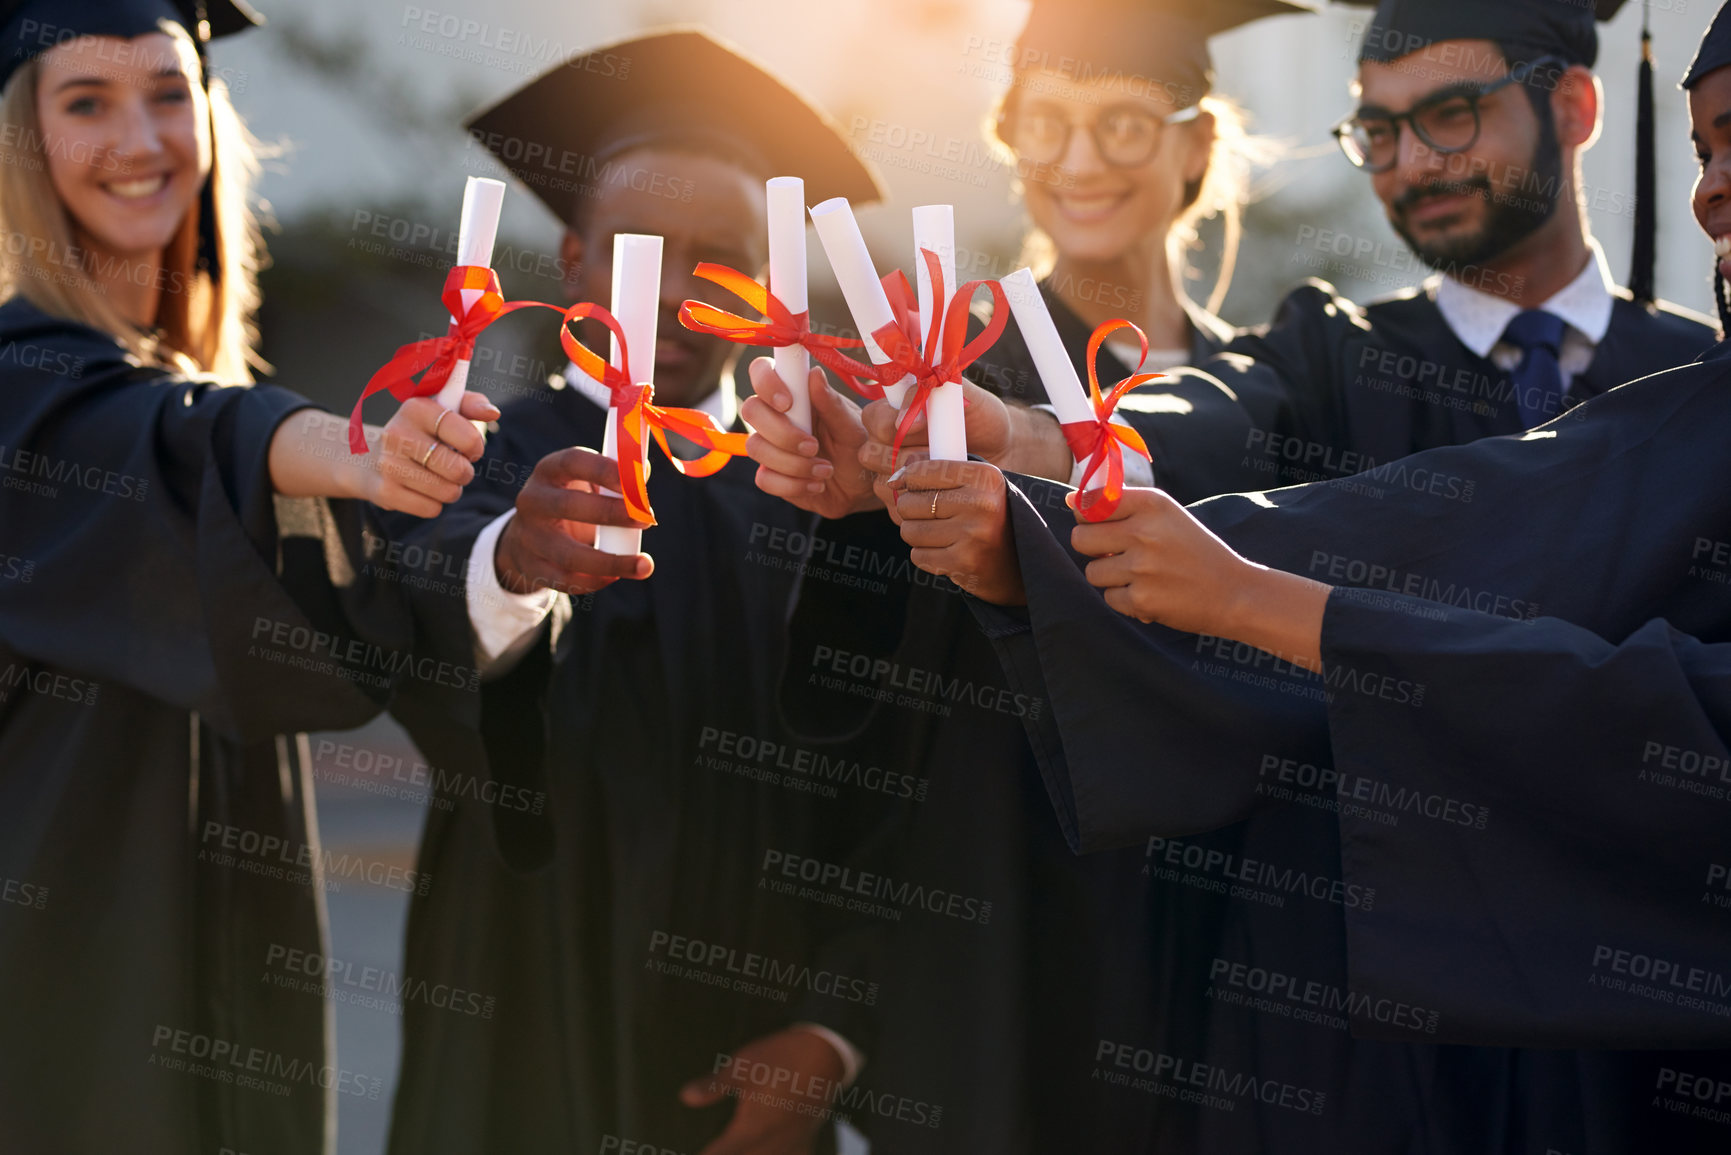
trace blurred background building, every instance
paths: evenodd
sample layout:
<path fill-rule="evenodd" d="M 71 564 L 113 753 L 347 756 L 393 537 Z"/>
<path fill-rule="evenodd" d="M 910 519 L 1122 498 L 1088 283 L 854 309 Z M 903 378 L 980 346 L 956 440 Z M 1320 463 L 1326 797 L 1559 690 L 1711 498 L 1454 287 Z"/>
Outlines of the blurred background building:
<path fill-rule="evenodd" d="M 214 59 L 259 138 L 280 147 L 262 185 L 275 222 L 265 286 L 264 347 L 280 382 L 345 413 L 367 377 L 399 344 L 443 327 L 436 299 L 452 254 L 464 174 L 504 175 L 461 131 L 459 121 L 577 51 L 669 23 L 698 23 L 767 63 L 827 110 L 886 178 L 891 201 L 860 216 L 881 270 L 912 264 L 908 207 L 935 202 L 955 203 L 961 267 L 971 276 L 1000 276 L 1014 269 L 1023 238 L 1012 173 L 982 147 L 982 126 L 1000 93 L 1002 68 L 990 62 L 1017 35 L 1027 0 L 420 0 L 260 0 L 271 22 L 264 31 L 218 44 Z M 1348 86 L 1366 10 L 1336 9 L 1318 17 L 1266 21 L 1215 42 L 1220 91 L 1246 108 L 1253 130 L 1285 145 L 1285 160 L 1260 175 L 1238 272 L 1223 312 L 1236 325 L 1266 322 L 1277 300 L 1303 276 L 1325 277 L 1354 299 L 1371 299 L 1421 279 L 1360 175 L 1341 158 L 1327 131 L 1352 106 Z M 1711 314 L 1711 249 L 1694 224 L 1687 200 L 1695 172 L 1684 99 L 1675 88 L 1713 11 L 1705 2 L 1657 0 L 1651 5 L 1658 69 L 1660 295 Z M 398 730 L 384 721 L 350 736 L 316 738 L 325 839 L 329 848 L 410 865 L 428 800 L 387 758 L 417 759 Z M 1626 276 L 1633 223 L 1635 81 L 1641 4 L 1632 4 L 1603 31 L 1604 135 L 1586 158 L 1583 195 L 1616 277 Z M 399 972 L 406 894 L 350 884 L 330 894 L 335 959 Z M 556 259 L 561 226 L 529 195 L 509 196 L 496 261 L 508 296 L 560 301 Z M 340 1064 L 394 1082 L 400 1018 L 389 1007 L 337 1003 Z M 507 322 L 491 334 L 471 382 L 499 398 L 535 389 L 563 363 L 552 344 L 513 346 Z M 389 1095 L 376 1100 L 342 1098 L 340 1150 L 346 1155 L 380 1152 L 389 1113 Z M 812 245 L 814 314 L 847 328 L 817 245 Z M 1192 293 L 1204 299 L 1215 267 L 1205 247 Z"/>

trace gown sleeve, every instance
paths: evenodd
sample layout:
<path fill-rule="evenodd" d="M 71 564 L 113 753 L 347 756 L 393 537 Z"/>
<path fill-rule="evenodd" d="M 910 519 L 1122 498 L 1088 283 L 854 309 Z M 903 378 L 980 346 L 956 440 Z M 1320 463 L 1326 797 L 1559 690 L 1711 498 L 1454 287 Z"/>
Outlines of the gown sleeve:
<path fill-rule="evenodd" d="M 1050 705 L 1029 735 L 1066 839 L 1075 851 L 1088 852 L 1128 845 L 1150 836 L 1172 837 L 1217 829 L 1250 816 L 1266 802 L 1258 790 L 1261 751 L 1292 746 L 1303 737 L 1326 746 L 1326 720 L 1315 676 L 1282 663 L 1237 654 L 1232 644 L 1203 638 L 1138 623 L 1111 610 L 1082 574 L 1083 561 L 1066 546 L 1073 515 L 1062 503 L 1064 488 L 1037 479 L 1017 478 L 1011 490 L 1011 521 L 1028 597 L 1027 610 L 972 604 L 1015 688 Z"/>
<path fill-rule="evenodd" d="M 1521 621 L 1399 595 L 1339 590 L 1329 600 L 1323 634 L 1325 664 L 1355 671 L 1357 678 L 1424 686 L 1421 708 L 1369 693 L 1337 694 L 1329 708 L 1345 871 L 1379 895 L 1375 908 L 1345 910 L 1354 989 L 1438 1008 L 1441 1038 L 1530 1045 L 1647 1048 L 1723 1044 L 1731 1034 L 1731 899 L 1723 834 L 1731 795 L 1731 644 L 1706 644 L 1654 619 L 1617 642 L 1553 617 Z"/>
<path fill-rule="evenodd" d="M 7 549 L 34 566 L 31 583 L 0 583 L 0 639 L 23 660 L 134 688 L 176 707 L 199 711 L 219 732 L 248 741 L 284 731 L 356 725 L 375 714 L 398 667 L 406 622 L 393 592 L 358 573 L 367 514 L 356 502 L 276 501 L 269 485 L 268 448 L 279 422 L 309 402 L 275 387 L 225 388 L 130 364 L 113 342 L 81 326 L 46 319 L 0 332 L 11 349 L 36 349 L 38 357 L 16 357 L 0 384 L 0 523 L 6 524 Z"/>

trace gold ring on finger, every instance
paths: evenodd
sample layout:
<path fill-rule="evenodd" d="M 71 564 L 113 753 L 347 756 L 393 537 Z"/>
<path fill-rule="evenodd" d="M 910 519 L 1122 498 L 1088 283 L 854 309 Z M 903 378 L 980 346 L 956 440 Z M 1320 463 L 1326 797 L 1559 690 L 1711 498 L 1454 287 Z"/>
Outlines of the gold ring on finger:
<path fill-rule="evenodd" d="M 438 439 L 440 426 L 445 417 L 450 416 L 451 410 L 442 410 L 435 423 L 435 427 L 432 433 L 435 443 Z"/>
<path fill-rule="evenodd" d="M 438 442 L 436 440 L 429 445 L 427 450 L 420 461 L 420 465 L 425 468 L 431 456 L 438 446 Z"/>
<path fill-rule="evenodd" d="M 930 509 L 930 517 L 934 519 L 937 518 L 937 510 L 939 493 L 934 491 Z"/>

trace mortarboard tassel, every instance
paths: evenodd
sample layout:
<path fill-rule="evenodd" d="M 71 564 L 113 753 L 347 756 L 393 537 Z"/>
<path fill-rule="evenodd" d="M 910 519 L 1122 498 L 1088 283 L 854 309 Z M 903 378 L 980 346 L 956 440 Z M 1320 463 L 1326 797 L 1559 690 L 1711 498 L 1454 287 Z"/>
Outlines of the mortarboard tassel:
<path fill-rule="evenodd" d="M 1635 218 L 1629 289 L 1636 303 L 1649 304 L 1655 300 L 1656 233 L 1656 164 L 1653 51 L 1649 23 L 1650 1 L 1644 0 L 1637 99 Z"/>

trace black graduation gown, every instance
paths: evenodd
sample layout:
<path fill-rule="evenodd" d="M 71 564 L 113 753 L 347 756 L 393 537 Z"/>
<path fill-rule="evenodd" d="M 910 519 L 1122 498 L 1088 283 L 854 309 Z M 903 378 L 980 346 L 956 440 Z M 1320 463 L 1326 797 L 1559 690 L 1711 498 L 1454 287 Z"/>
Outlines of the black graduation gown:
<path fill-rule="evenodd" d="M 1218 904 L 1193 892 L 1144 886 L 1136 851 L 1077 857 L 1069 852 L 1044 794 L 1031 741 L 1050 706 L 1043 696 L 1010 693 L 988 641 L 978 632 L 956 587 L 921 577 L 899 583 L 908 608 L 891 632 L 866 641 L 866 656 L 892 665 L 872 683 L 885 698 L 856 739 L 900 748 L 893 757 L 930 784 L 925 800 L 910 810 L 889 870 L 897 879 L 964 897 L 963 913 L 918 911 L 894 926 L 887 945 L 878 1042 L 862 1081 L 887 1106 L 865 1122 L 875 1144 L 895 1152 L 1185 1149 L 1191 1123 L 1181 1104 L 1119 1094 L 1090 1077 L 1102 1040 L 1194 1036 L 1202 1030 L 1198 1002 L 1164 980 L 1181 973 L 1172 960 L 1208 954 L 1218 929 Z M 980 383 L 1027 403 L 1046 399 L 1014 324 L 978 367 Z M 873 551 L 906 560 L 906 548 L 887 516 L 851 518 L 833 532 L 854 534 Z M 1050 292 L 1047 304 L 1079 367 L 1090 330 Z M 893 1118 L 887 1105 L 905 1098 L 942 1108 L 940 1126 Z M 1100 360 L 1105 387 L 1130 372 L 1106 351 Z M 1215 324 L 1197 330 L 1192 351 L 1201 356 L 1217 346 Z M 858 694 L 857 677 L 831 677 L 828 694 Z M 801 609 L 823 593 L 807 581 Z M 802 664 L 797 633 L 789 669 Z M 1204 377 L 1192 384 L 1221 395 Z M 986 918 L 962 916 L 989 906 Z"/>
<path fill-rule="evenodd" d="M 800 895 L 783 868 L 792 859 L 846 863 L 890 796 L 861 786 L 866 770 L 789 735 L 775 708 L 794 572 L 812 518 L 755 489 L 755 464 L 740 459 L 712 478 L 688 479 L 657 461 L 648 486 L 659 523 L 643 539 L 658 568 L 648 582 L 620 582 L 588 598 L 511 675 L 486 685 L 478 717 L 405 698 L 395 709 L 444 779 L 422 841 L 421 870 L 456 882 L 413 900 L 405 973 L 485 996 L 484 1014 L 406 1005 L 404 1062 L 392 1129 L 393 1152 L 592 1152 L 612 1138 L 693 1153 L 724 1128 L 734 1102 L 694 1111 L 677 1102 L 680 1087 L 741 1045 L 802 1020 L 820 1022 L 867 1049 L 876 982 L 851 915 Z M 449 513 L 405 541 L 448 558 L 418 609 L 428 635 L 456 648 L 472 644 L 461 576 L 479 530 L 510 506 L 536 461 L 558 448 L 601 444 L 604 411 L 571 388 L 508 406 L 474 485 Z"/>
<path fill-rule="evenodd" d="M 1211 1088 L 1236 1106 L 1205 1113 L 1205 1151 L 1699 1151 L 1723 1149 L 1724 1121 L 1709 1101 L 1728 1071 L 1725 1052 L 1664 1053 L 1661 1048 L 1726 1046 L 1731 944 L 1714 891 L 1721 819 L 1710 776 L 1725 764 L 1725 657 L 1731 606 L 1713 550 L 1731 534 L 1731 502 L 1710 478 L 1731 423 L 1724 345 L 1704 361 L 1617 389 L 1530 434 L 1429 452 L 1355 479 L 1200 504 L 1194 512 L 1250 559 L 1339 584 L 1324 621 L 1325 677 L 1302 674 L 1251 648 L 1139 625 L 1108 610 L 1061 545 L 1066 523 L 1019 501 L 1013 517 L 1030 600 L 1028 615 L 979 607 L 1019 688 L 1051 694 L 1063 749 L 1044 763 L 1053 802 L 1072 844 L 1083 851 L 1141 841 L 1153 874 L 1232 891 L 1238 900 L 1211 972 L 1211 1071 L 1166 1067 L 1162 1079 Z M 1215 858 L 1194 834 L 1237 822 L 1242 842 Z M 1643 1052 L 1491 1049 L 1589 1047 L 1646 1048 Z"/>
<path fill-rule="evenodd" d="M 0 1076 L 0 1132 L 9 1151 L 326 1151 L 337 1094 L 381 1095 L 382 1076 L 334 1067 L 324 1000 L 271 984 L 270 951 L 324 951 L 319 849 L 304 753 L 290 731 L 359 725 L 380 708 L 378 646 L 406 648 L 407 615 L 390 586 L 340 576 L 361 550 L 362 511 L 348 503 L 272 502 L 266 448 L 279 421 L 308 402 L 275 387 L 221 388 L 130 364 L 112 338 L 13 300 L 0 307 L 0 677 Z M 347 633 L 350 620 L 367 626 L 364 639 Z M 359 665 L 330 657 L 367 652 Z"/>
<path fill-rule="evenodd" d="M 1423 450 L 1521 431 L 1524 426 L 1508 374 L 1467 348 L 1451 330 L 1435 302 L 1435 282 L 1362 307 L 1340 296 L 1326 283 L 1311 280 L 1285 297 L 1271 326 L 1239 337 L 1201 366 L 1237 398 L 1237 415 L 1216 405 L 1170 406 L 1163 412 L 1131 416 L 1153 452 L 1156 482 L 1185 502 L 1224 492 L 1259 490 L 1349 475 Z M 1635 379 L 1692 361 L 1716 341 L 1715 329 L 1704 319 L 1663 304 L 1638 306 L 1619 289 L 1608 330 L 1586 372 L 1572 382 L 1569 401 L 1578 402 Z"/>

